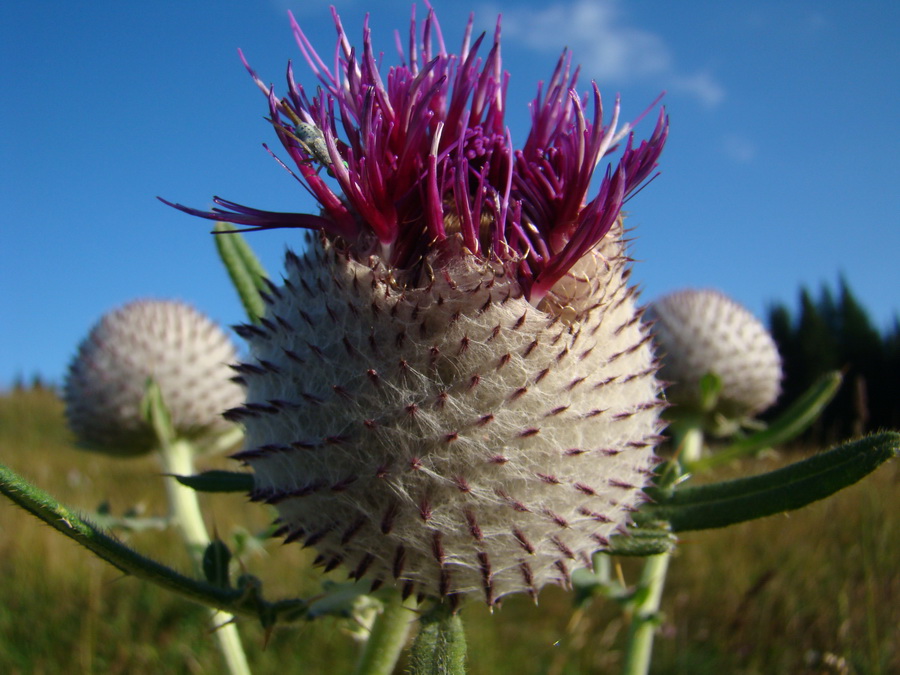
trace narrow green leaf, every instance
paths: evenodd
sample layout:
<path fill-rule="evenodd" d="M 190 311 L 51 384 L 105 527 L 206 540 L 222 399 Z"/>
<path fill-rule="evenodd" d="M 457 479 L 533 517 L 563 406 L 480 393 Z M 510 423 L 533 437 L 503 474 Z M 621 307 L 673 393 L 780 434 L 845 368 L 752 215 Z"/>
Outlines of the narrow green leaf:
<path fill-rule="evenodd" d="M 240 472 L 234 472 L 222 470 L 212 470 L 189 476 L 177 475 L 172 476 L 181 484 L 200 492 L 220 493 L 237 492 L 242 492 L 246 493 L 252 491 L 254 484 L 254 479 L 252 474 Z"/>
<path fill-rule="evenodd" d="M 674 532 L 723 527 L 737 523 L 800 508 L 830 495 L 860 480 L 886 461 L 896 456 L 900 450 L 900 433 L 884 432 L 851 442 L 775 471 L 756 476 L 668 492 L 647 491 L 658 502 L 643 508 L 634 518 L 639 523 L 660 520 L 669 521 Z"/>
<path fill-rule="evenodd" d="M 172 443 L 176 436 L 170 413 L 163 399 L 161 390 L 156 382 L 152 378 L 148 378 L 145 384 L 144 394 L 141 400 L 140 407 L 141 416 L 154 430 L 159 447 L 163 447 Z"/>
<path fill-rule="evenodd" d="M 465 675 L 466 645 L 462 622 L 458 614 L 453 613 L 447 604 L 439 604 L 420 618 L 420 629 L 410 651 L 410 675 Z"/>
<path fill-rule="evenodd" d="M 218 234 L 214 238 L 220 258 L 225 266 L 251 322 L 257 323 L 264 313 L 265 305 L 259 291 L 265 288 L 264 280 L 267 274 L 241 233 L 231 231 L 234 226 L 220 222 L 215 224 L 214 232 Z"/>
<path fill-rule="evenodd" d="M 691 472 L 700 472 L 729 462 L 734 460 L 789 441 L 796 437 L 811 425 L 837 393 L 842 381 L 842 374 L 838 371 L 833 371 L 822 376 L 770 425 L 765 429 L 744 438 L 721 450 L 690 465 Z"/>
<path fill-rule="evenodd" d="M 712 372 L 708 372 L 699 380 L 699 385 L 701 396 L 701 409 L 707 411 L 714 410 L 722 388 L 722 381 L 720 377 Z"/>

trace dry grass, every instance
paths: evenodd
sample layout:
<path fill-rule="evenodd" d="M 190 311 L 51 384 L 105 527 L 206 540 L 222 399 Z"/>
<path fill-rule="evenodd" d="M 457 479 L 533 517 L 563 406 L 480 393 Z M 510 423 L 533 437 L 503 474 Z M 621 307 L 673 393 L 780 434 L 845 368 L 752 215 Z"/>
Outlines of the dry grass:
<path fill-rule="evenodd" d="M 654 673 L 690 674 L 847 673 L 900 673 L 900 530 L 897 461 L 834 498 L 795 513 L 724 530 L 686 536 L 672 567 L 663 608 L 666 616 L 657 644 Z M 7 502 L 0 506 L 0 672 L 29 674 L 82 673 L 221 673 L 218 653 L 206 626 L 205 611 L 121 574 Z M 551 588 L 542 594 L 540 608 L 523 598 L 511 598 L 493 616 L 476 603 L 464 609 L 472 674 L 617 673 L 624 623 L 614 604 L 600 601 L 573 615 L 570 594 Z M 106 499 L 115 513 L 141 502 L 150 516 L 164 514 L 164 497 L 154 457 L 123 462 L 73 450 L 63 424 L 61 405 L 50 391 L 31 391 L 0 397 L 0 460 L 69 505 L 89 512 Z M 278 628 L 265 647 L 262 629 L 247 620 L 240 623 L 246 649 L 256 675 L 281 672 L 330 673 L 350 672 L 357 650 L 338 621 L 327 619 Z M 250 556 L 242 563 L 263 579 L 268 597 L 316 594 L 320 576 L 310 568 L 311 555 L 296 546 L 269 545 L 267 556 Z M 225 536 L 237 527 L 261 532 L 272 514 L 238 496 L 222 495 L 205 500 L 209 525 Z M 146 532 L 131 536 L 133 547 L 186 570 L 190 565 L 174 533 Z M 624 561 L 623 574 L 631 582 L 638 577 L 639 561 Z M 755 472 L 785 463 L 774 459 L 741 467 Z M 807 666 L 810 656 L 818 655 L 822 665 Z"/>

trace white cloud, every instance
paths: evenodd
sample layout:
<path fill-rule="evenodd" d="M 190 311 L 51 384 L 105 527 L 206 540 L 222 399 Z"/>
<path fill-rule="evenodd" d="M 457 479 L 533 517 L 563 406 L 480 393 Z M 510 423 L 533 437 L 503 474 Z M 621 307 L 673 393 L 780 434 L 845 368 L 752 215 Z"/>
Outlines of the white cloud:
<path fill-rule="evenodd" d="M 503 8 L 503 38 L 520 42 L 534 49 L 557 53 L 563 45 L 571 49 L 588 77 L 603 82 L 618 82 L 640 79 L 656 79 L 663 87 L 693 95 L 706 105 L 716 105 L 724 98 L 724 90 L 710 73 L 682 73 L 675 65 L 673 55 L 660 35 L 629 24 L 619 0 L 576 0 L 547 5 L 542 8 Z"/>
<path fill-rule="evenodd" d="M 710 107 L 718 105 L 724 98 L 725 93 L 723 87 L 709 73 L 702 72 L 692 75 L 670 75 L 671 90 L 685 92 L 694 95 L 704 104 Z"/>
<path fill-rule="evenodd" d="M 725 136 L 722 140 L 721 150 L 727 157 L 736 162 L 741 163 L 747 163 L 752 161 L 757 155 L 757 147 L 753 142 L 742 136 L 733 134 Z"/>

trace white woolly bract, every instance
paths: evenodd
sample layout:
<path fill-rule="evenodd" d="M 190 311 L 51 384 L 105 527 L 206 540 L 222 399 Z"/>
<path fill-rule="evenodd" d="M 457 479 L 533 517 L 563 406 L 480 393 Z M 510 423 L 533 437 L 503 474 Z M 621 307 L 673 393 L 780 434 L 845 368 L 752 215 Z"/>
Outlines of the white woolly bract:
<path fill-rule="evenodd" d="M 707 373 L 714 373 L 722 382 L 715 412 L 729 419 L 748 417 L 764 410 L 773 404 L 779 395 L 782 370 L 779 353 L 772 337 L 762 324 L 745 308 L 721 293 L 713 290 L 684 290 L 664 296 L 650 305 L 647 316 L 653 320 L 653 331 L 663 362 L 661 377 L 672 384 L 667 389 L 667 397 L 678 405 L 700 407 L 702 398 L 700 381 Z"/>
<path fill-rule="evenodd" d="M 130 303 L 103 316 L 80 346 L 69 368 L 64 394 L 69 425 L 85 448 L 122 456 L 142 454 L 157 446 L 154 432 L 141 416 L 140 407 L 149 377 L 158 384 L 176 431 L 184 437 L 194 437 L 230 426 L 221 413 L 244 399 L 241 387 L 229 379 L 234 375 L 229 366 L 237 357 L 233 343 L 217 325 L 188 305 L 172 301 L 141 300 Z"/>
<path fill-rule="evenodd" d="M 571 570 L 590 563 L 590 554 L 607 545 L 609 537 L 626 524 L 651 476 L 659 426 L 658 384 L 648 336 L 636 311 L 621 240 L 615 239 L 584 258 L 551 295 L 536 309 L 501 268 L 459 251 L 419 287 L 401 286 L 376 257 L 362 265 L 327 244 L 313 244 L 303 258 L 288 254 L 286 283 L 273 291 L 263 327 L 248 330 L 254 361 L 243 366 L 249 402 L 229 415 L 245 423 L 248 449 L 236 455 L 255 470 L 255 499 L 277 505 L 281 535 L 315 547 L 326 570 L 344 564 L 352 577 L 397 584 L 406 593 L 443 597 L 478 592 L 490 605 L 509 592 L 536 592 L 547 583 L 568 583 Z"/>

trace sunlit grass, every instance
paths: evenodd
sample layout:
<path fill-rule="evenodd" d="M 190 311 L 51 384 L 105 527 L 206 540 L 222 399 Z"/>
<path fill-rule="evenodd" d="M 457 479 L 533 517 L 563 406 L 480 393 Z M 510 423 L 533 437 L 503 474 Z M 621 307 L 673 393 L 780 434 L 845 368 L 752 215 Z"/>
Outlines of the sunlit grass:
<path fill-rule="evenodd" d="M 686 535 L 671 568 L 663 608 L 665 619 L 656 645 L 654 673 L 900 673 L 900 529 L 897 462 L 892 462 L 856 486 L 804 510 L 728 529 Z M 201 609 L 123 575 L 9 503 L 0 503 L 0 673 L 220 673 L 220 658 Z M 598 600 L 574 617 L 569 593 L 551 588 L 541 595 L 539 608 L 524 597 L 509 598 L 493 615 L 475 602 L 464 610 L 470 653 L 470 674 L 617 673 L 624 622 L 614 604 Z M 106 500 L 116 514 L 140 503 L 148 516 L 165 514 L 165 499 L 155 459 L 117 460 L 73 450 L 56 396 L 50 391 L 27 391 L 0 397 L 0 460 L 75 509 L 90 511 Z M 239 624 L 254 673 L 350 673 L 357 648 L 336 619 L 280 627 L 267 639 L 260 627 L 245 619 Z M 262 578 L 269 598 L 318 593 L 320 575 L 309 567 L 313 556 L 297 547 L 271 542 L 266 553 L 241 560 L 248 571 Z M 204 500 L 208 526 L 225 538 L 237 527 L 262 532 L 273 514 L 238 495 L 218 495 Z M 129 536 L 132 546 L 185 571 L 191 565 L 175 533 L 143 532 Z M 729 469 L 719 476 L 775 468 L 787 459 L 766 459 Z M 628 582 L 636 581 L 640 562 L 626 560 L 621 571 Z M 806 667 L 807 660 L 816 655 L 839 665 Z M 235 468 L 228 459 L 217 459 L 204 467 Z"/>

